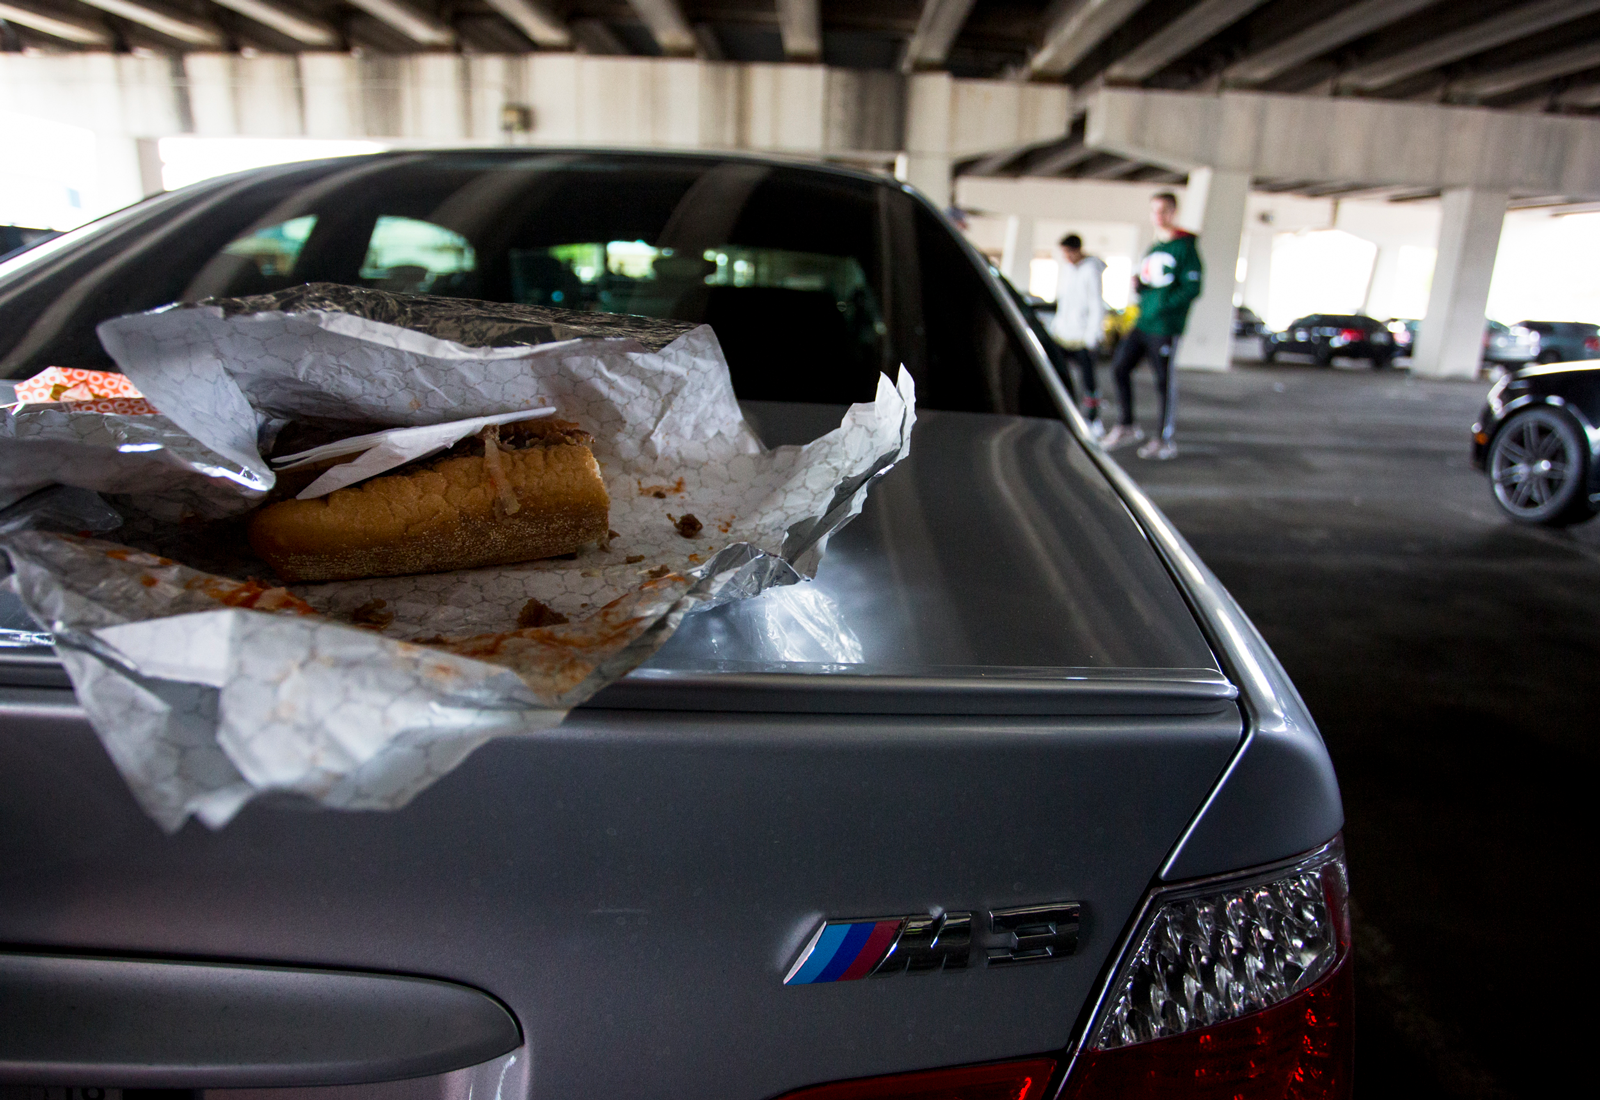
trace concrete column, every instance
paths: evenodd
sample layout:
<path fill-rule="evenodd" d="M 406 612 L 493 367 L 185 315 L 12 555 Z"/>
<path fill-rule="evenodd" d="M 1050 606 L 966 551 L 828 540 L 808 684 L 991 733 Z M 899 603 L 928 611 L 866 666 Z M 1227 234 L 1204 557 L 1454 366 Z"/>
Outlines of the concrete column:
<path fill-rule="evenodd" d="M 1377 242 L 1377 251 L 1362 310 L 1367 315 L 1383 320 L 1392 314 L 1391 302 L 1393 298 L 1398 268 L 1399 246 L 1393 243 Z"/>
<path fill-rule="evenodd" d="M 952 169 L 951 140 L 954 87 L 952 77 L 947 73 L 923 73 L 910 77 L 907 99 L 906 151 L 897 161 L 897 177 L 922 190 L 941 210 L 949 205 L 952 198 Z"/>
<path fill-rule="evenodd" d="M 85 198 L 85 213 L 97 217 L 139 201 L 150 193 L 148 175 L 150 168 L 144 140 L 113 133 L 96 133 L 94 142 L 96 187 Z M 158 169 L 156 191 L 161 190 Z"/>
<path fill-rule="evenodd" d="M 1018 290 L 1026 293 L 1030 282 L 1030 272 L 1035 232 L 1035 222 L 1033 217 L 1025 215 L 1013 215 L 1006 218 L 1006 228 L 1000 268 L 1002 272 Z"/>
<path fill-rule="evenodd" d="M 1243 291 L 1243 303 L 1265 320 L 1269 308 L 1273 247 L 1276 234 L 1271 225 L 1257 225 L 1246 236 L 1245 254 L 1247 259 L 1247 268 Z"/>
<path fill-rule="evenodd" d="M 1508 198 L 1507 190 L 1456 188 L 1442 194 L 1438 254 L 1426 314 L 1418 330 L 1412 370 L 1419 375 L 1442 378 L 1475 378 L 1480 367 L 1487 298 Z"/>
<path fill-rule="evenodd" d="M 1178 367 L 1224 371 L 1230 367 L 1235 276 L 1242 238 L 1251 175 L 1245 172 L 1202 168 L 1191 172 L 1180 219 L 1200 234 L 1199 246 L 1204 272 L 1201 296 L 1191 306 L 1184 335 L 1178 341 L 1176 360 Z"/>
<path fill-rule="evenodd" d="M 136 138 L 135 143 L 140 185 L 143 197 L 159 194 L 165 190 L 163 175 L 164 164 L 161 157 L 158 138 Z"/>

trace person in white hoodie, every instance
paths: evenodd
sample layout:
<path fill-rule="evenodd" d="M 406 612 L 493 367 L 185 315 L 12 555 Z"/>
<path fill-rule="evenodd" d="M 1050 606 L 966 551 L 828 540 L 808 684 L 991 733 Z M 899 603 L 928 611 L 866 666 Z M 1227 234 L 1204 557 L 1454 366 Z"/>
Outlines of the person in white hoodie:
<path fill-rule="evenodd" d="M 1102 339 L 1106 309 L 1102 296 L 1102 276 L 1106 266 L 1104 262 L 1083 252 L 1081 237 L 1069 233 L 1059 241 L 1060 262 L 1057 289 L 1056 311 L 1050 327 L 1051 335 L 1066 352 L 1068 359 L 1078 365 L 1085 417 L 1097 428 L 1100 400 L 1096 368 L 1096 353 Z"/>

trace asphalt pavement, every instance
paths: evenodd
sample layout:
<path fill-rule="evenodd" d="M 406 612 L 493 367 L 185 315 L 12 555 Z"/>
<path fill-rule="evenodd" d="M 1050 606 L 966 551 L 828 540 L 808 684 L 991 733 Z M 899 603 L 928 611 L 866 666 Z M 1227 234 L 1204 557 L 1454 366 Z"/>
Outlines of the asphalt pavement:
<path fill-rule="evenodd" d="M 1358 969 L 1357 1096 L 1555 1096 L 1586 1076 L 1579 1059 L 1591 1036 L 1587 850 L 1600 718 L 1600 519 L 1565 531 L 1521 527 L 1501 517 L 1469 455 L 1468 433 L 1489 383 L 1419 380 L 1400 370 L 1237 365 L 1230 373 L 1181 373 L 1177 460 L 1161 463 L 1117 455 L 1226 584 L 1272 645 L 1305 697 L 1336 763 L 1345 803 Z M 1148 430 L 1157 410 L 1147 371 L 1137 399 Z"/>

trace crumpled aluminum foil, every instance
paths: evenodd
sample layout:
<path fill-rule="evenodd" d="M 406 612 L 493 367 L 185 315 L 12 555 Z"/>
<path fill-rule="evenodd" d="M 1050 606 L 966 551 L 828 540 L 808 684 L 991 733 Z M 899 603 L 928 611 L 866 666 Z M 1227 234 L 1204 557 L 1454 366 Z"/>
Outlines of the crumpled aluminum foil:
<path fill-rule="evenodd" d="M 143 806 L 164 829 L 176 831 L 191 814 L 218 828 L 261 791 L 294 791 L 333 808 L 396 809 L 492 737 L 556 726 L 568 710 L 649 657 L 690 610 L 813 576 L 830 535 L 861 510 L 869 484 L 908 452 L 915 402 L 910 376 L 880 380 L 875 402 L 853 406 L 838 429 L 803 447 L 763 448 L 744 421 L 712 329 L 673 322 L 315 286 L 263 296 L 171 308 L 104 322 L 101 342 L 162 416 L 97 419 L 164 421 L 161 452 L 94 446 L 50 467 L 51 481 L 109 492 L 131 521 L 118 533 L 135 546 L 38 530 L 0 530 L 23 605 L 50 630 L 89 719 Z M 568 560 L 272 589 L 264 565 L 184 553 L 175 487 L 226 487 L 230 497 L 189 501 L 189 518 L 251 506 L 273 479 L 256 440 L 286 419 L 422 425 L 546 404 L 590 431 L 611 498 L 612 542 Z M 534 598 L 568 617 L 566 624 L 518 629 L 518 612 Z M 679 532 L 685 513 L 704 525 L 692 539 Z M 12 447 L 54 446 L 58 439 L 7 440 Z M 70 427 L 74 437 L 126 429 Z"/>

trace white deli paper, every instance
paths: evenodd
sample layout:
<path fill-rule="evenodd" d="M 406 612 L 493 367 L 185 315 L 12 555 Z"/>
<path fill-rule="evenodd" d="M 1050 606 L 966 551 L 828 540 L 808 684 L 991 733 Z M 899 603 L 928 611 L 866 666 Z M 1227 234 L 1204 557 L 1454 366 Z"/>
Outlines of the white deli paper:
<path fill-rule="evenodd" d="M 880 378 L 875 402 L 852 406 L 838 429 L 803 447 L 763 448 L 742 417 L 719 345 L 710 327 L 636 320 L 465 302 L 463 307 L 550 318 L 545 343 L 476 347 L 371 317 L 451 309 L 438 301 L 324 287 L 321 296 L 285 293 L 123 317 L 101 325 L 102 343 L 141 391 L 185 442 L 168 441 L 174 454 L 201 451 L 203 493 L 190 517 L 224 514 L 208 497 L 225 484 L 249 507 L 274 480 L 256 445 L 259 432 L 286 419 L 421 426 L 551 406 L 589 432 L 611 499 L 609 548 L 589 547 L 574 558 L 454 572 L 272 588 L 265 566 L 211 574 L 181 563 L 167 522 L 160 554 L 94 539 L 27 529 L 1 535 L 24 606 L 49 630 L 93 726 L 143 806 L 168 831 L 193 815 L 218 828 L 259 792 L 288 790 L 335 808 L 398 808 L 492 737 L 554 727 L 570 709 L 650 656 L 689 610 L 813 576 L 830 535 L 861 510 L 869 483 L 907 453 L 915 415 L 912 380 Z M 133 534 L 172 517 L 172 464 L 135 466 L 115 445 L 89 448 L 93 462 L 57 462 L 49 472 L 56 483 L 115 491 Z M 568 619 L 553 626 L 518 627 L 518 614 L 534 599 Z"/>

